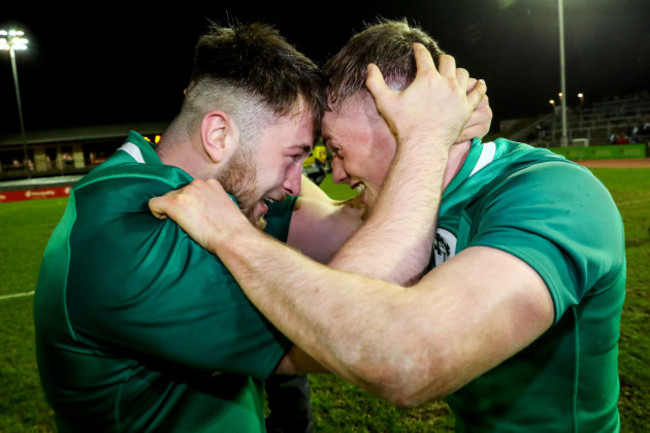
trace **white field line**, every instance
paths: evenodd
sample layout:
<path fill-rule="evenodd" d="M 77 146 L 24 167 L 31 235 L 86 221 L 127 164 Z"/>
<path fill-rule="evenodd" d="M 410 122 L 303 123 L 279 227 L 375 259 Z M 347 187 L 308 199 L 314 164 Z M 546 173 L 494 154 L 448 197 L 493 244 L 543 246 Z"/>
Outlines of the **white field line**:
<path fill-rule="evenodd" d="M 8 299 L 13 298 L 28 296 L 34 295 L 35 292 L 33 291 L 29 292 L 19 293 L 15 294 L 7 295 L 0 296 L 0 301 Z"/>

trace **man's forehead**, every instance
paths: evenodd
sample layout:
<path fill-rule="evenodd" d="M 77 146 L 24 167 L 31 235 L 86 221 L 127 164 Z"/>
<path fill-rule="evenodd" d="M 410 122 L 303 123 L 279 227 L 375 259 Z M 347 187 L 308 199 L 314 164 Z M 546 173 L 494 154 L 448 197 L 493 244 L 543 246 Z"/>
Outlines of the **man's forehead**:
<path fill-rule="evenodd" d="M 343 126 L 349 127 L 362 117 L 364 112 L 362 105 L 354 103 L 356 104 L 342 104 L 324 114 L 321 126 L 323 136 L 331 138 L 337 134 Z"/>

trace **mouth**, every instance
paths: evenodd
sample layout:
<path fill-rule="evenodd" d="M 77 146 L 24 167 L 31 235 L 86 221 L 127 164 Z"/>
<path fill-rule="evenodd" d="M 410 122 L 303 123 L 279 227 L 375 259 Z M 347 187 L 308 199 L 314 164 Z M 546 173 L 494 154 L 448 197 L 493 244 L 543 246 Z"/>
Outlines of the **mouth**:
<path fill-rule="evenodd" d="M 268 206 L 273 205 L 271 204 L 282 202 L 285 200 L 286 196 L 287 195 L 282 194 L 271 196 L 269 196 L 271 195 L 263 197 L 262 201 Z"/>
<path fill-rule="evenodd" d="M 283 196 L 276 196 L 274 197 L 268 196 L 262 198 L 259 202 L 264 208 L 264 212 L 266 213 L 271 206 L 275 203 L 282 202 L 287 197 Z"/>
<path fill-rule="evenodd" d="M 259 210 L 257 211 L 257 215 L 260 216 L 264 216 L 268 211 L 274 202 L 275 201 L 267 197 L 263 198 L 257 202 L 257 207 Z"/>
<path fill-rule="evenodd" d="M 258 201 L 251 213 L 249 217 L 252 223 L 259 229 L 264 230 L 266 226 L 266 222 L 265 218 L 270 208 L 274 203 L 278 201 L 283 201 L 273 198 L 268 197 L 264 197 Z"/>
<path fill-rule="evenodd" d="M 366 185 L 362 182 L 360 182 L 354 185 L 351 185 L 351 188 L 356 190 L 359 195 L 363 194 L 366 190 Z"/>

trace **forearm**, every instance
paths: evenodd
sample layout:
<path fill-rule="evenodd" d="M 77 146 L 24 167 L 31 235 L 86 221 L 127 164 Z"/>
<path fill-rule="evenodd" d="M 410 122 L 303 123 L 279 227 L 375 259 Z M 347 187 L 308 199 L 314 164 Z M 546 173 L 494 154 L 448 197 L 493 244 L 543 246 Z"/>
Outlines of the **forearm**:
<path fill-rule="evenodd" d="M 368 220 L 348 241 L 330 262 L 332 267 L 405 285 L 418 279 L 429 262 L 438 209 L 442 193 L 442 180 L 446 169 L 448 156 L 447 147 L 435 142 L 445 138 L 428 137 L 416 139 L 429 142 L 419 146 L 407 142 L 401 145 L 385 181 L 376 204 Z"/>
<path fill-rule="evenodd" d="M 405 289 L 396 285 L 330 269 L 296 253 L 270 237 L 262 236 L 253 229 L 239 233 L 233 238 L 218 244 L 215 252 L 232 272 L 251 300 L 286 336 L 329 370 L 374 393 L 388 398 L 404 386 L 395 376 L 396 371 L 403 372 L 408 365 L 416 366 L 409 360 L 414 350 L 404 350 L 400 344 L 408 344 L 408 337 L 401 336 L 398 329 L 404 320 L 398 307 L 404 300 Z M 413 377 L 410 372 L 397 377 Z"/>
<path fill-rule="evenodd" d="M 224 244 L 217 252 L 240 283 L 253 303 L 288 337 L 329 370 L 354 384 L 399 406 L 408 407 L 447 395 L 521 350 L 545 331 L 553 321 L 553 303 L 541 277 L 524 262 L 506 253 L 482 247 L 466 250 L 449 262 L 433 271 L 412 288 L 404 288 L 394 284 L 336 270 L 319 264 L 287 248 L 272 238 L 249 231 Z"/>

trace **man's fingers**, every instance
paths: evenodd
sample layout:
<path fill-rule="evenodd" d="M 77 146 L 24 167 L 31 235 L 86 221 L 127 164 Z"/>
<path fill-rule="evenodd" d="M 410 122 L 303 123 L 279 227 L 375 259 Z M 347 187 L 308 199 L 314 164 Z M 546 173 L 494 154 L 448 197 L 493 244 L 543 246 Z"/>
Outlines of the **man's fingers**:
<path fill-rule="evenodd" d="M 174 204 L 180 201 L 187 200 L 187 195 L 184 195 L 188 189 L 197 187 L 197 182 L 196 180 L 180 189 L 170 191 L 161 196 L 150 199 L 149 203 L 149 207 L 152 213 L 156 218 L 165 219 L 169 216 L 173 217 L 172 212 L 179 206 Z"/>
<path fill-rule="evenodd" d="M 367 74 L 366 85 L 368 89 L 374 98 L 376 100 L 388 91 L 392 91 L 391 90 L 386 83 L 380 70 L 375 64 L 369 64 L 367 67 Z"/>
<path fill-rule="evenodd" d="M 431 54 L 427 48 L 423 45 L 419 43 L 414 43 L 413 48 L 414 56 L 417 70 L 416 75 L 418 75 L 426 72 L 427 73 L 435 71 L 437 73 L 438 71 L 436 67 Z"/>
<path fill-rule="evenodd" d="M 165 203 L 166 205 L 166 197 L 161 196 L 159 197 L 155 197 L 149 200 L 148 204 L 151 211 L 154 216 L 159 219 L 166 219 L 167 217 L 166 208 Z"/>
<path fill-rule="evenodd" d="M 489 98 L 487 94 L 484 94 L 483 98 L 480 100 L 477 106 L 477 109 L 480 109 L 489 108 Z"/>
<path fill-rule="evenodd" d="M 456 71 L 456 77 L 459 84 L 463 89 L 468 89 L 469 87 L 469 83 L 470 79 L 469 77 L 469 73 L 466 69 L 462 68 L 457 68 Z"/>
<path fill-rule="evenodd" d="M 470 77 L 467 83 L 467 92 L 469 93 L 476 85 L 478 81 L 477 79 L 473 78 Z"/>
<path fill-rule="evenodd" d="M 485 81 L 479 80 L 474 88 L 467 94 L 467 98 L 468 102 L 472 108 L 476 108 L 481 101 L 485 96 L 487 91 L 487 87 Z"/>
<path fill-rule="evenodd" d="M 439 65 L 438 70 L 441 76 L 452 77 L 456 74 L 456 63 L 455 58 L 451 56 L 446 54 L 442 54 L 439 59 Z"/>

